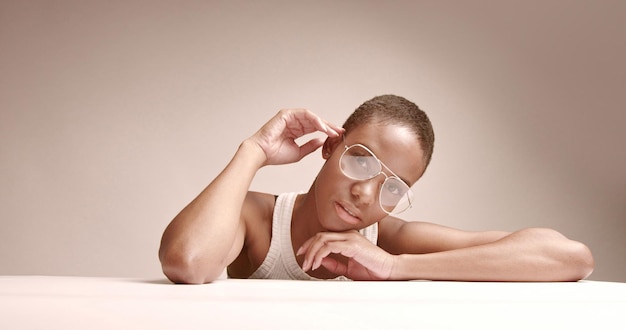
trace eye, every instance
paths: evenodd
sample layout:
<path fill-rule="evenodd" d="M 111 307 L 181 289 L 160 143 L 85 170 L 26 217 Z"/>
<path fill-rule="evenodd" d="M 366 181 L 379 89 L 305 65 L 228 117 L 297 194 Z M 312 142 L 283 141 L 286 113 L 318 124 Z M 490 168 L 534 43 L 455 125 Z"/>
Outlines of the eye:
<path fill-rule="evenodd" d="M 406 194 L 409 189 L 405 183 L 399 179 L 395 177 L 390 177 L 385 183 L 383 187 L 384 193 L 388 196 L 392 196 L 396 201 Z"/>
<path fill-rule="evenodd" d="M 368 157 L 366 156 L 355 156 L 354 158 L 356 163 L 367 172 L 368 169 L 370 165 L 369 166 Z"/>
<path fill-rule="evenodd" d="M 396 180 L 389 180 L 385 186 L 385 190 L 389 193 L 396 196 L 401 196 L 403 193 L 403 189 L 398 184 L 394 182 L 392 182 Z"/>
<path fill-rule="evenodd" d="M 348 157 L 352 163 L 352 169 L 359 172 L 364 178 L 368 178 L 377 174 L 380 170 L 379 163 L 375 157 L 370 153 L 366 150 L 357 146 L 349 149 Z"/>

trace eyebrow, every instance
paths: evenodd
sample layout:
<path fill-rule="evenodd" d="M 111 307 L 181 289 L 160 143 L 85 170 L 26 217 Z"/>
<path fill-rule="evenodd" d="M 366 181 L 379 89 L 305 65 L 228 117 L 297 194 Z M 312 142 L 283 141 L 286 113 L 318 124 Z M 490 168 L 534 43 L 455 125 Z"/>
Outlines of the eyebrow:
<path fill-rule="evenodd" d="M 408 180 L 398 175 L 394 172 L 385 164 L 374 154 L 381 164 L 384 167 L 392 173 L 393 175 L 394 176 L 398 178 L 402 181 L 409 187 L 411 187 L 411 185 L 408 181 Z M 369 147 L 368 148 L 369 150 Z M 373 151 L 372 152 L 373 154 Z"/>
<path fill-rule="evenodd" d="M 410 189 L 411 185 L 407 179 L 402 177 L 398 175 L 387 166 L 375 153 L 370 146 L 367 145 L 362 143 L 357 143 L 366 147 L 376 158 L 381 164 L 384 167 L 396 177 L 403 181 Z M 344 142 L 346 145 L 347 147 L 347 142 L 344 136 Z"/>

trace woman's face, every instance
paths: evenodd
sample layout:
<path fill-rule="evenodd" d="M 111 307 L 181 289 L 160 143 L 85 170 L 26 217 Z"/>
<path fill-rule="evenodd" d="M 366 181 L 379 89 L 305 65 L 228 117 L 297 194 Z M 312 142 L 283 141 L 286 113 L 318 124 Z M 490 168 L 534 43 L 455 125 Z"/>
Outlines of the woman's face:
<path fill-rule="evenodd" d="M 345 137 L 345 143 L 342 137 L 329 139 L 324 147 L 324 153 L 328 152 L 327 160 L 320 172 L 315 183 L 315 189 L 318 219 L 323 228 L 330 231 L 342 231 L 364 228 L 387 216 L 381 207 L 379 201 L 380 190 L 386 175 L 380 174 L 368 180 L 355 180 L 347 177 L 341 171 L 339 161 L 346 146 L 361 144 L 371 150 L 380 161 L 410 186 L 416 182 L 424 171 L 425 165 L 417 136 L 407 128 L 399 125 L 371 124 L 367 123 L 356 127 Z M 388 176 L 394 175 L 383 167 L 382 171 Z"/>

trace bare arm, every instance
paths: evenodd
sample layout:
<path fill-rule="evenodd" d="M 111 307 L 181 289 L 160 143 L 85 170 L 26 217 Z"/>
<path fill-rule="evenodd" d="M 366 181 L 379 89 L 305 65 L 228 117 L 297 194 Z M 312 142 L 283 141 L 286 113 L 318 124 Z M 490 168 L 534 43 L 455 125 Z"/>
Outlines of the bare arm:
<path fill-rule="evenodd" d="M 265 158 L 260 149 L 247 140 L 240 146 L 232 160 L 220 174 L 188 205 L 176 216 L 166 229 L 163 235 L 159 255 L 165 275 L 175 283 L 202 283 L 209 282 L 217 278 L 223 270 L 238 254 L 242 249 L 245 233 L 245 225 L 240 217 L 242 206 L 248 189 L 253 177 L 262 164 Z"/>
<path fill-rule="evenodd" d="M 332 136 L 337 136 L 342 129 L 328 123 L 309 111 L 302 109 L 282 110 L 251 137 L 243 142 L 228 165 L 202 192 L 173 219 L 164 232 L 159 252 L 159 256 L 163 271 L 170 280 L 177 283 L 204 283 L 214 281 L 222 272 L 241 252 L 247 233 L 242 211 L 248 189 L 256 172 L 263 166 L 273 164 L 284 164 L 298 161 L 321 146 L 325 140 L 321 138 L 313 139 L 300 146 L 294 140 L 313 131 L 320 131 Z"/>
<path fill-rule="evenodd" d="M 393 235 L 396 239 L 384 241 L 396 242 L 387 247 L 397 254 L 393 270 L 390 276 L 394 279 L 418 279 L 480 281 L 573 281 L 585 278 L 593 271 L 593 258 L 588 248 L 581 243 L 569 239 L 554 230 L 543 228 L 528 228 L 511 233 L 501 232 L 467 232 L 433 224 L 404 222 L 394 231 L 388 231 L 387 235 Z"/>
<path fill-rule="evenodd" d="M 337 233 L 322 232 L 315 235 L 303 244 L 298 253 L 306 255 L 303 265 L 304 271 L 322 266 L 338 275 L 343 275 L 356 280 L 421 280 L 488 281 L 576 281 L 587 277 L 593 269 L 593 258 L 588 248 L 581 243 L 568 239 L 556 231 L 543 228 L 526 229 L 511 233 L 494 231 L 482 232 L 469 232 L 428 223 L 408 222 L 389 217 L 379 222 L 379 246 L 372 244 L 355 230 Z M 343 263 L 328 257 L 331 253 L 340 254 L 348 258 L 347 262 Z"/>
<path fill-rule="evenodd" d="M 535 228 L 515 232 L 497 241 L 486 244 L 458 249 L 427 254 L 404 254 L 398 256 L 391 274 L 391 279 L 420 279 L 443 280 L 479 281 L 575 281 L 586 278 L 591 272 L 593 268 L 593 260 L 589 251 L 583 244 L 567 240 L 561 235 L 551 230 Z"/>

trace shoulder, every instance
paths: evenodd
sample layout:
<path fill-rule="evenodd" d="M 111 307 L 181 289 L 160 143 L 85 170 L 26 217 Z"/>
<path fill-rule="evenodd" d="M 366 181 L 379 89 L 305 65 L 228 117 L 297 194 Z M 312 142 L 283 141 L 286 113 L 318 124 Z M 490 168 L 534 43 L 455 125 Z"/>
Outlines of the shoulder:
<path fill-rule="evenodd" d="M 403 233 L 404 227 L 407 222 L 403 220 L 390 216 L 388 216 L 379 221 L 378 226 L 378 245 L 385 250 L 390 253 L 395 254 L 399 254 L 403 253 L 397 243 L 399 236 Z"/>
<path fill-rule="evenodd" d="M 275 202 L 275 196 L 271 194 L 253 191 L 249 191 L 246 196 L 242 210 L 242 216 L 251 215 L 247 213 L 251 213 L 259 215 L 259 212 L 264 215 L 272 214 Z"/>
<path fill-rule="evenodd" d="M 248 241 L 250 234 L 257 232 L 256 230 L 260 229 L 259 226 L 266 227 L 268 224 L 271 228 L 271 224 L 275 202 L 275 196 L 271 194 L 250 191 L 247 194 L 242 208 L 241 217 L 246 227 L 246 241 Z"/>

